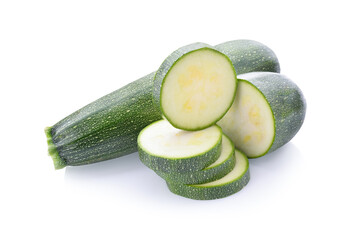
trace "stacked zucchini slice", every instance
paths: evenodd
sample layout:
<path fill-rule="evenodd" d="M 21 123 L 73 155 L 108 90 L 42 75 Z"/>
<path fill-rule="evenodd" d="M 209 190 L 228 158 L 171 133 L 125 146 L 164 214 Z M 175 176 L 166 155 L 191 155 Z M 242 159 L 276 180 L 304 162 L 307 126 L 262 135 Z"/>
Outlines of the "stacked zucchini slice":
<path fill-rule="evenodd" d="M 238 42 L 238 46 L 244 46 L 239 50 L 233 45 L 237 42 L 229 42 L 224 45 L 217 45 L 224 51 L 218 51 L 214 48 L 206 44 L 198 43 L 183 47 L 172 53 L 163 63 L 156 73 L 154 83 L 153 100 L 162 113 L 165 119 L 156 122 L 143 129 L 138 137 L 138 150 L 141 161 L 165 180 L 171 192 L 189 198 L 203 200 L 222 198 L 237 192 L 243 188 L 250 179 L 248 157 L 253 158 L 259 157 L 278 148 L 286 143 L 297 133 L 303 122 L 305 115 L 305 101 L 302 93 L 298 87 L 286 77 L 278 73 L 264 72 L 256 72 L 244 73 L 256 67 L 279 71 L 279 64 L 272 64 L 278 62 L 272 51 L 268 51 L 257 44 L 257 42 Z M 237 63 L 247 55 L 252 62 L 245 61 L 242 67 Z M 271 60 L 262 62 L 261 57 Z M 236 72 L 243 73 L 236 77 Z M 230 59 L 235 59 L 233 64 Z M 263 62 L 263 67 L 259 66 Z"/>
<path fill-rule="evenodd" d="M 228 137 L 222 133 L 221 128 L 216 125 L 197 131 L 187 131 L 178 129 L 174 127 L 166 120 L 160 120 L 150 125 L 141 131 L 138 140 L 139 157 L 143 163 L 154 171 L 161 177 L 166 180 L 168 187 L 174 193 L 189 198 L 203 200 L 215 199 L 225 197 L 237 192 L 243 188 L 249 181 L 249 164 L 246 156 L 241 152 L 235 149 L 234 145 Z"/>

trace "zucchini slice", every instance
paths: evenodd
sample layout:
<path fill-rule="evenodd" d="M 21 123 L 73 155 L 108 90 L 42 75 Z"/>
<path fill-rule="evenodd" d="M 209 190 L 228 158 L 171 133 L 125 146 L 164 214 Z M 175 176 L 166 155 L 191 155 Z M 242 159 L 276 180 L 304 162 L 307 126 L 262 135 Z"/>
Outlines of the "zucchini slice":
<path fill-rule="evenodd" d="M 240 79 L 239 84 L 234 103 L 225 116 L 217 124 L 222 127 L 224 133 L 232 140 L 237 148 L 241 150 L 250 158 L 254 158 L 262 156 L 269 152 L 271 152 L 282 146 L 294 137 L 302 125 L 305 117 L 306 107 L 306 103 L 303 94 L 296 84 L 283 75 L 277 73 L 263 72 L 256 72 L 237 75 Z"/>
<path fill-rule="evenodd" d="M 237 82 L 236 73 L 232 63 L 228 57 L 207 44 L 201 43 L 195 43 L 178 49 L 169 56 L 166 59 L 159 68 L 155 76 L 153 98 L 156 105 L 159 106 L 164 116 L 174 127 L 185 130 L 201 130 L 213 125 L 225 114 L 232 104 L 236 92 Z"/>
<path fill-rule="evenodd" d="M 160 120 L 148 126 L 142 130 L 138 137 L 138 143 L 139 157 L 144 164 L 153 170 L 167 173 L 178 172 L 194 172 L 202 169 L 216 161 L 220 155 L 221 151 L 222 133 L 221 128 L 215 125 L 203 130 L 191 132 L 178 129 L 174 127 L 166 120 Z"/>
<path fill-rule="evenodd" d="M 236 163 L 232 171 L 223 177 L 214 181 L 202 184 L 194 185 L 181 184 L 174 182 L 167 181 L 167 185 L 171 192 L 184 197 L 199 200 L 209 200 L 221 198 L 226 197 L 235 193 L 241 190 L 248 183 L 250 178 L 249 169 L 249 163 L 247 157 L 241 152 L 235 149 L 235 157 Z"/>
<path fill-rule="evenodd" d="M 234 146 L 230 139 L 226 135 L 222 135 L 222 146 L 221 153 L 218 159 L 213 163 L 207 167 L 200 171 L 188 173 L 170 173 L 170 174 L 159 171 L 155 171 L 158 175 L 167 181 L 180 183 L 187 184 L 200 184 L 213 181 L 217 179 L 221 178 L 230 172 L 234 168 L 235 164 Z"/>

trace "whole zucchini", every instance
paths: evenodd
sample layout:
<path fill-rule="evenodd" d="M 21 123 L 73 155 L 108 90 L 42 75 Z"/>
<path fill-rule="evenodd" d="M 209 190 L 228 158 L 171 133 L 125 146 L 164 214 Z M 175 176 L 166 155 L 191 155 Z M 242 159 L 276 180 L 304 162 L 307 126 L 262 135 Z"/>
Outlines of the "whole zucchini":
<path fill-rule="evenodd" d="M 87 164 L 115 158 L 137 151 L 137 137 L 140 131 L 149 124 L 161 119 L 161 115 L 160 110 L 153 105 L 151 93 L 153 86 L 154 73 L 151 73 L 93 102 L 78 110 L 51 127 L 45 129 L 47 137 L 49 154 L 53 159 L 55 169 L 59 169 L 67 166 L 73 166 Z"/>

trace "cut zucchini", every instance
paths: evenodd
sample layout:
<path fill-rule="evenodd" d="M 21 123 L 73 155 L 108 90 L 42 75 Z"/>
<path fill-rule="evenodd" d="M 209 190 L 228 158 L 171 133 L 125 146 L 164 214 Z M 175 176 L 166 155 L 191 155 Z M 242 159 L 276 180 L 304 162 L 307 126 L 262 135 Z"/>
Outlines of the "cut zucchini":
<path fill-rule="evenodd" d="M 237 148 L 241 150 L 250 158 L 254 158 L 259 157 L 273 151 L 282 146 L 294 137 L 302 125 L 305 117 L 306 109 L 306 103 L 303 94 L 296 84 L 283 75 L 277 73 L 263 72 L 257 72 L 238 75 L 240 79 L 239 84 L 234 103 L 225 116 L 217 124 L 222 127 L 224 133 L 232 140 Z"/>
<path fill-rule="evenodd" d="M 156 97 L 160 95 L 159 84 L 156 82 L 155 94 L 157 103 L 153 103 L 152 98 L 155 73 L 151 73 L 87 105 L 68 116 L 51 127 L 46 128 L 45 132 L 47 137 L 48 149 L 49 154 L 52 158 L 56 169 L 62 168 L 66 166 L 74 166 L 92 163 L 115 158 L 137 151 L 137 136 L 142 129 L 153 122 L 162 119 L 160 108 L 160 99 Z M 238 73 L 254 70 L 255 71 L 279 71 L 279 66 L 278 61 L 272 53 L 267 47 L 250 40 L 238 40 L 220 44 L 216 46 L 218 50 L 226 54 L 230 58 Z M 269 59 L 273 59 L 274 67 L 269 67 L 271 63 Z M 212 108 L 216 105 L 213 104 L 206 107 Z M 64 93 L 56 93 L 57 97 Z M 219 54 L 209 48 L 209 51 Z M 186 104 L 187 110 L 189 110 L 189 104 Z M 199 119 L 204 119 L 200 115 Z M 246 41 L 250 43 L 246 45 Z"/>
<path fill-rule="evenodd" d="M 249 169 L 249 163 L 247 157 L 241 152 L 235 149 L 235 158 L 236 162 L 235 166 L 230 173 L 219 179 L 214 181 L 202 184 L 194 185 L 190 185 L 167 181 L 167 185 L 171 192 L 184 197 L 199 200 L 209 200 L 221 198 L 226 197 L 235 193 L 241 190 L 248 183 L 250 178 Z"/>
<path fill-rule="evenodd" d="M 227 174 L 233 169 L 235 165 L 234 146 L 230 139 L 224 135 L 222 137 L 222 148 L 221 153 L 218 159 L 213 163 L 207 167 L 200 171 L 188 173 L 183 173 L 181 174 L 177 173 L 173 173 L 169 174 L 159 171 L 155 171 L 159 176 L 168 181 L 186 184 L 199 184 L 213 181 L 217 179 L 221 178 Z"/>
<path fill-rule="evenodd" d="M 236 40 L 223 43 L 215 46 L 216 49 L 225 54 L 229 57 L 233 64 L 238 75 L 239 74 L 261 71 L 268 72 L 280 72 L 280 65 L 276 55 L 270 48 L 263 44 L 256 41 L 250 40 Z"/>
<path fill-rule="evenodd" d="M 142 130 L 138 137 L 138 141 L 139 157 L 144 164 L 153 170 L 167 173 L 178 172 L 182 173 L 187 172 L 192 172 L 200 170 L 208 166 L 217 160 L 220 155 L 221 151 L 222 133 L 221 128 L 215 125 L 203 130 L 193 132 L 181 130 L 174 127 L 166 120 L 160 120 L 148 126 Z"/>
<path fill-rule="evenodd" d="M 231 61 L 228 57 L 207 44 L 201 43 L 195 43 L 178 49 L 169 56 L 161 65 L 155 75 L 153 98 L 156 105 L 159 106 L 164 116 L 174 127 L 185 130 L 197 130 L 204 129 L 216 123 L 225 114 L 232 104 L 236 91 L 237 84 L 236 73 Z"/>

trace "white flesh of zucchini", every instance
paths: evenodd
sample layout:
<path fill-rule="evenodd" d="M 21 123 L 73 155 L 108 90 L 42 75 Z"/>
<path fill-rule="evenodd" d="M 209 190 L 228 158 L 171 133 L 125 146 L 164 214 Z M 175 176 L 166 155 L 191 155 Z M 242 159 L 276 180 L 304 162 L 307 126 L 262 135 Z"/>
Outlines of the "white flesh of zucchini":
<path fill-rule="evenodd" d="M 269 104 L 263 94 L 254 86 L 246 81 L 239 80 L 239 83 L 235 99 L 233 104 L 227 113 L 217 124 L 222 127 L 223 132 L 234 142 L 236 147 L 245 153 L 248 157 L 257 157 L 264 154 L 272 145 L 274 138 L 275 130 L 273 113 Z"/>
<path fill-rule="evenodd" d="M 161 120 L 142 131 L 139 138 L 141 147 L 148 153 L 157 156 L 168 158 L 184 158 L 198 155 L 208 151 L 218 144 L 222 137 L 220 128 L 215 125 L 203 130 L 197 131 L 186 131 L 175 128 L 167 120 Z"/>
<path fill-rule="evenodd" d="M 230 62 L 222 54 L 209 50 L 200 50 L 182 57 L 170 70 L 165 79 L 162 90 L 161 101 L 163 110 L 167 118 L 174 119 L 174 122 L 178 122 L 185 126 L 191 126 L 190 129 L 200 128 L 198 126 L 206 126 L 219 120 L 227 110 L 231 103 L 236 90 L 236 86 L 237 82 L 235 74 Z"/>

